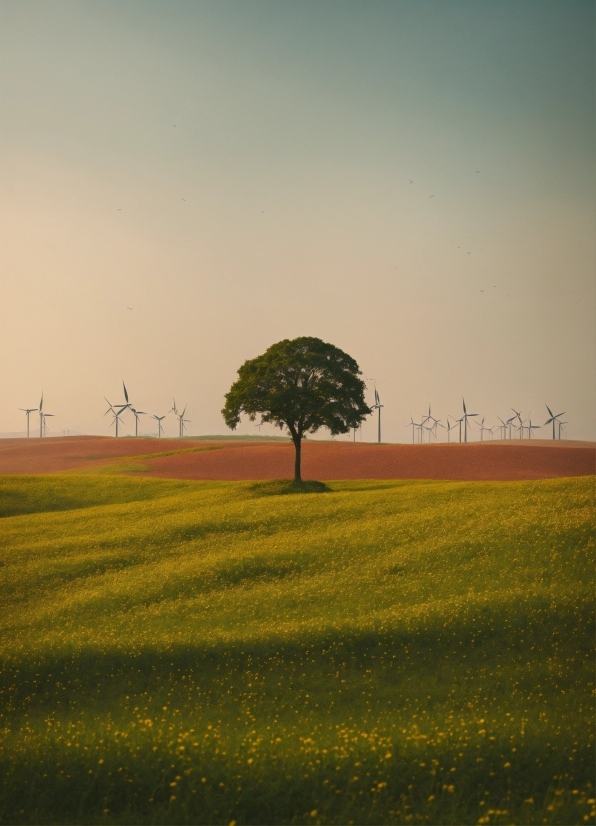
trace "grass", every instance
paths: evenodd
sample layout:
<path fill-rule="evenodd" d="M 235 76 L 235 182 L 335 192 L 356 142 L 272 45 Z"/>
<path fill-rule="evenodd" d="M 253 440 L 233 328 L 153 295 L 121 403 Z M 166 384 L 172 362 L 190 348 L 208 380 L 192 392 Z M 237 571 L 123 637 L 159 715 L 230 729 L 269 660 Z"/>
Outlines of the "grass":
<path fill-rule="evenodd" d="M 516 483 L 336 482 L 294 497 L 287 483 L 198 483 L 124 477 L 56 475 L 0 478 L 0 561 L 2 565 L 0 811 L 1 823 L 238 823 L 295 823 L 564 824 L 594 822 L 593 565 L 594 478 Z"/>

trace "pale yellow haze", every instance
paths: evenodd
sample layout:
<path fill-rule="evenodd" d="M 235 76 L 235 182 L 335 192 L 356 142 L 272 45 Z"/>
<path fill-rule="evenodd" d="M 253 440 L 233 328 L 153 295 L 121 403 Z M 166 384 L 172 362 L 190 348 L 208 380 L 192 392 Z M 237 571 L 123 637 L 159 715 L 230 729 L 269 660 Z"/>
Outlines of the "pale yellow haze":
<path fill-rule="evenodd" d="M 296 0 L 63 2 L 4 0 L 0 6 L 1 139 L 0 433 L 23 432 L 26 418 L 17 408 L 38 406 L 42 389 L 51 432 L 111 433 L 103 397 L 121 403 L 123 378 L 137 408 L 158 415 L 188 403 L 189 434 L 226 433 L 220 410 L 239 365 L 282 338 L 316 335 L 352 354 L 382 395 L 384 441 L 409 441 L 409 414 L 417 421 L 431 402 L 436 418 L 461 414 L 461 397 L 492 426 L 514 407 L 540 425 L 547 419 L 545 404 L 566 416 L 568 438 L 595 439 L 594 10 L 593 2 L 511 2 Z M 362 439 L 377 438 L 373 419 L 363 426 Z M 164 422 L 167 436 L 178 432 L 171 414 Z M 253 423 L 242 422 L 240 433 L 258 433 Z M 145 416 L 142 432 L 156 430 Z M 122 432 L 134 432 L 130 416 Z"/>

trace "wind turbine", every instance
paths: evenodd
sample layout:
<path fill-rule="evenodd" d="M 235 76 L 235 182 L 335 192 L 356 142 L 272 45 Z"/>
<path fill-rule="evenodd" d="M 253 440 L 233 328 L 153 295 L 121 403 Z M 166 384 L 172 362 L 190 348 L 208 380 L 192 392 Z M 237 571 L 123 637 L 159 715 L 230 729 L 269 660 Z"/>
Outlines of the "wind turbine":
<path fill-rule="evenodd" d="M 158 438 L 161 438 L 161 434 L 163 429 L 161 422 L 166 417 L 165 415 L 160 417 L 155 415 L 150 416 L 155 419 L 158 423 Z"/>
<path fill-rule="evenodd" d="M 383 406 L 380 402 L 380 397 L 377 391 L 376 386 L 374 389 L 375 399 L 375 403 L 372 407 L 373 410 L 376 409 L 378 410 L 378 443 L 381 444 L 381 409 Z"/>
<path fill-rule="evenodd" d="M 464 414 L 462 418 L 464 421 L 464 440 L 467 444 L 467 429 L 468 427 L 467 422 L 468 418 L 474 417 L 478 415 L 477 413 L 467 413 L 467 411 L 464 399 L 462 395 L 463 411 Z"/>
<path fill-rule="evenodd" d="M 44 420 L 43 407 L 43 390 L 39 406 L 39 423 L 40 433 L 39 431 L 40 439 L 43 435 L 43 424 Z"/>
<path fill-rule="evenodd" d="M 187 405 L 186 405 L 181 415 L 180 416 L 180 435 L 182 439 L 184 436 L 185 424 L 191 422 L 191 420 L 188 420 L 184 418 L 185 412 Z"/>
<path fill-rule="evenodd" d="M 419 425 L 413 421 L 413 419 L 411 415 L 410 417 L 410 423 L 405 427 L 409 427 L 412 426 L 412 444 L 416 443 L 415 442 L 414 439 L 415 431 L 415 427 L 419 427 Z"/>
<path fill-rule="evenodd" d="M 558 439 L 561 440 L 561 434 L 564 428 L 564 426 L 569 422 L 565 422 L 558 420 L 557 419 L 558 429 Z"/>
<path fill-rule="evenodd" d="M 481 434 L 481 443 L 483 440 L 483 433 L 485 430 L 489 431 L 489 428 L 485 428 L 484 424 L 485 418 L 484 416 L 483 418 L 479 425 Z"/>
<path fill-rule="evenodd" d="M 111 412 L 113 415 L 116 428 L 116 439 L 118 436 L 120 417 L 128 407 L 132 410 L 132 406 L 129 402 L 128 392 L 123 381 L 123 386 L 125 398 L 125 404 L 118 404 L 114 406 L 111 403 L 104 395 L 104 398 L 109 406 L 104 415 L 104 416 Z"/>
<path fill-rule="evenodd" d="M 555 423 L 559 424 L 560 417 L 565 414 L 564 412 L 554 415 L 548 405 L 545 405 L 549 414 L 550 418 L 545 422 L 545 426 L 552 422 L 552 439 L 555 440 Z M 559 432 L 559 439 L 560 437 L 560 430 Z"/>
<path fill-rule="evenodd" d="M 105 416 L 108 412 L 112 412 L 113 416 L 113 423 L 115 423 L 115 437 L 118 438 L 119 434 L 120 417 L 124 411 L 125 408 L 121 410 L 117 410 L 110 405 L 110 408 L 107 410 Z"/>
<path fill-rule="evenodd" d="M 501 423 L 498 427 L 499 430 L 502 431 L 502 437 L 505 441 L 507 434 L 507 428 L 508 426 L 506 422 L 501 419 L 501 417 L 497 416 L 497 417 Z"/>
<path fill-rule="evenodd" d="M 39 410 L 40 422 L 40 438 L 46 435 L 46 418 L 55 416 L 52 414 L 43 412 L 43 391 L 42 396 L 40 402 Z"/>
<path fill-rule="evenodd" d="M 436 418 L 432 416 L 431 411 L 431 405 L 429 402 L 429 407 L 428 414 L 423 421 L 424 426 L 428 421 L 432 421 L 433 423 L 430 428 L 426 428 L 429 432 L 429 445 L 431 441 L 431 434 L 435 436 L 436 440 L 436 429 L 439 422 Z"/>
<path fill-rule="evenodd" d="M 117 439 L 119 434 L 118 432 L 119 430 L 120 416 L 124 411 L 128 405 L 122 407 L 122 409 L 118 409 L 112 405 L 106 397 L 104 397 L 110 407 L 105 411 L 104 416 L 111 412 L 114 417 L 113 423 L 115 423 L 116 431 L 115 435 Z"/>
<path fill-rule="evenodd" d="M 458 423 L 460 421 L 454 417 L 450 414 L 447 414 L 447 427 L 448 443 L 450 443 L 450 432 L 452 428 L 453 430 Z M 460 442 L 461 440 L 461 423 L 460 425 Z M 450 419 L 453 419 L 453 425 L 450 421 Z"/>
<path fill-rule="evenodd" d="M 533 425 L 531 419 L 531 413 L 530 416 L 528 420 L 528 438 L 531 439 L 532 437 L 532 430 L 537 429 L 541 429 L 541 427 L 537 425 Z"/>
<path fill-rule="evenodd" d="M 187 404 L 182 412 L 183 413 L 179 413 L 176 406 L 175 398 L 173 398 L 173 406 L 172 410 L 178 418 L 179 422 L 179 438 L 183 438 L 184 428 L 184 423 L 191 420 L 184 420 L 185 411 L 187 406 Z"/>
<path fill-rule="evenodd" d="M 29 438 L 30 434 L 30 413 L 35 412 L 39 409 L 38 408 L 26 409 L 20 408 L 18 409 L 26 413 L 27 421 L 27 438 Z"/>
<path fill-rule="evenodd" d="M 140 415 L 145 415 L 147 414 L 143 411 L 139 411 L 132 407 L 130 407 L 130 408 L 133 413 L 135 417 L 135 437 L 138 437 L 138 423 Z"/>
<path fill-rule="evenodd" d="M 513 408 L 511 408 L 515 414 L 515 415 L 512 419 L 512 420 L 516 418 L 518 419 L 520 424 L 519 428 L 520 434 L 520 441 L 523 437 L 523 422 L 521 418 L 521 411 L 517 411 Z"/>

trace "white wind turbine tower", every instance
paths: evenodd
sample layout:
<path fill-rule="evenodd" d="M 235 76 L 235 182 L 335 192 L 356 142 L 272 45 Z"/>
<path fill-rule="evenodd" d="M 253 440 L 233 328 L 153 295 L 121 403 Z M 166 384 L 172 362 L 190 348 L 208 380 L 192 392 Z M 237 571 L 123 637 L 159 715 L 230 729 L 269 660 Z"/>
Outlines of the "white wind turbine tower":
<path fill-rule="evenodd" d="M 185 424 L 191 421 L 184 418 L 185 413 L 187 406 L 187 404 L 181 414 L 176 411 L 176 414 L 179 420 L 179 438 L 183 438 L 184 434 Z"/>
<path fill-rule="evenodd" d="M 123 409 L 119 410 L 112 406 L 110 402 L 106 399 L 108 402 L 109 407 L 104 414 L 104 416 L 111 412 L 114 418 L 113 419 L 112 424 L 115 424 L 115 437 L 118 438 L 119 432 L 120 417 L 126 408 L 126 405 Z"/>
<path fill-rule="evenodd" d="M 104 397 L 109 406 L 104 415 L 104 416 L 111 412 L 114 417 L 113 423 L 115 423 L 116 432 L 115 435 L 117 439 L 119 432 L 120 417 L 128 407 L 132 409 L 124 382 L 123 381 L 123 386 L 125 398 L 125 404 L 118 404 L 114 406 L 111 403 L 106 397 Z"/>
<path fill-rule="evenodd" d="M 485 418 L 484 416 L 479 424 L 481 437 L 481 443 L 483 440 L 483 434 L 485 430 L 489 433 L 489 428 L 484 426 Z"/>
<path fill-rule="evenodd" d="M 569 422 L 564 422 L 560 420 L 557 420 L 558 430 L 558 440 L 561 440 L 561 436 L 563 429 L 564 431 L 564 426 Z"/>
<path fill-rule="evenodd" d="M 416 443 L 415 442 L 415 428 L 420 426 L 419 424 L 414 422 L 412 416 L 410 416 L 410 423 L 405 427 L 409 427 L 412 426 L 412 444 Z"/>
<path fill-rule="evenodd" d="M 381 444 L 381 409 L 383 406 L 380 401 L 380 397 L 375 386 L 374 390 L 375 398 L 375 403 L 372 407 L 373 410 L 376 409 L 378 410 L 378 443 Z"/>
<path fill-rule="evenodd" d="M 447 428 L 448 443 L 450 443 L 450 433 L 451 429 L 454 429 L 456 424 L 458 423 L 458 420 L 450 414 L 447 414 L 447 425 L 446 430 Z M 451 417 L 454 421 L 453 425 L 449 420 Z M 461 424 L 460 426 L 460 442 L 461 440 Z"/>
<path fill-rule="evenodd" d="M 431 442 L 431 435 L 436 435 L 436 427 L 439 421 L 434 418 L 431 413 L 431 406 L 429 403 L 429 409 L 428 414 L 423 419 L 421 423 L 421 428 L 424 428 L 429 434 L 429 445 Z M 431 420 L 433 423 L 430 427 L 426 427 L 426 423 Z"/>
<path fill-rule="evenodd" d="M 177 409 L 175 398 L 173 398 L 173 405 L 172 410 L 178 418 L 179 422 L 179 438 L 183 438 L 184 432 L 184 424 L 191 421 L 184 419 L 185 412 L 187 404 L 181 414 Z"/>
<path fill-rule="evenodd" d="M 161 436 L 163 429 L 161 422 L 166 417 L 165 415 L 160 417 L 161 416 L 152 415 L 151 417 L 155 419 L 158 423 L 158 438 L 161 438 Z"/>
<path fill-rule="evenodd" d="M 27 421 L 27 438 L 29 438 L 30 434 L 30 415 L 32 412 L 36 412 L 39 408 L 26 409 L 20 408 L 18 409 L 26 413 Z"/>
<path fill-rule="evenodd" d="M 528 428 L 528 438 L 531 439 L 532 437 L 532 430 L 537 429 L 541 429 L 541 426 L 536 425 L 532 424 L 531 417 L 531 412 L 528 421 L 527 430 Z"/>
<path fill-rule="evenodd" d="M 552 439 L 555 440 L 555 424 L 559 424 L 560 418 L 564 413 L 564 412 L 554 415 L 548 405 L 545 405 L 549 414 L 550 418 L 546 421 L 544 426 L 549 425 L 547 424 L 552 423 Z M 560 429 L 559 431 L 559 439 L 560 437 Z"/>
<path fill-rule="evenodd" d="M 145 415 L 147 414 L 143 411 L 139 411 L 134 408 L 131 406 L 130 408 L 133 413 L 135 417 L 135 437 L 138 437 L 138 427 L 139 419 L 140 415 Z"/>
<path fill-rule="evenodd" d="M 46 435 L 46 418 L 55 416 L 53 414 L 47 413 L 43 411 L 43 391 L 42 394 L 39 407 L 40 427 L 40 438 Z"/>
<path fill-rule="evenodd" d="M 505 441 L 506 437 L 507 431 L 507 423 L 502 420 L 501 417 L 497 416 L 497 417 L 501 423 L 502 424 L 498 426 L 498 430 L 503 432 L 502 433 L 502 437 Z"/>
<path fill-rule="evenodd" d="M 523 439 L 523 428 L 524 430 L 523 422 L 521 416 L 521 411 L 517 411 L 513 408 L 511 408 L 515 414 L 515 415 L 512 420 L 516 418 L 519 420 L 519 427 L 520 437 L 519 435 L 520 440 Z"/>
<path fill-rule="evenodd" d="M 464 440 L 467 444 L 467 430 L 468 426 L 467 424 L 468 418 L 474 417 L 478 415 L 477 413 L 467 413 L 467 411 L 464 399 L 462 395 L 463 411 L 464 414 L 462 418 L 464 422 Z"/>

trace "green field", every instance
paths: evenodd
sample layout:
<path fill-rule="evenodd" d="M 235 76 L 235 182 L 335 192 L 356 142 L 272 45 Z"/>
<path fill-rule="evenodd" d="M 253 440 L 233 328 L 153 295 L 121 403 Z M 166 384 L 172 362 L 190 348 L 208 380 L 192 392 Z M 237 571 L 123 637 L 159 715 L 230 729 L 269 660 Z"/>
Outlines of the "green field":
<path fill-rule="evenodd" d="M 286 496 L 283 483 L 202 483 L 87 475 L 0 478 L 0 542 L 2 623 L 0 823 L 261 823 L 581 824 L 594 821 L 593 551 L 594 478 L 514 483 L 386 482 L 331 482 L 326 492 Z"/>

